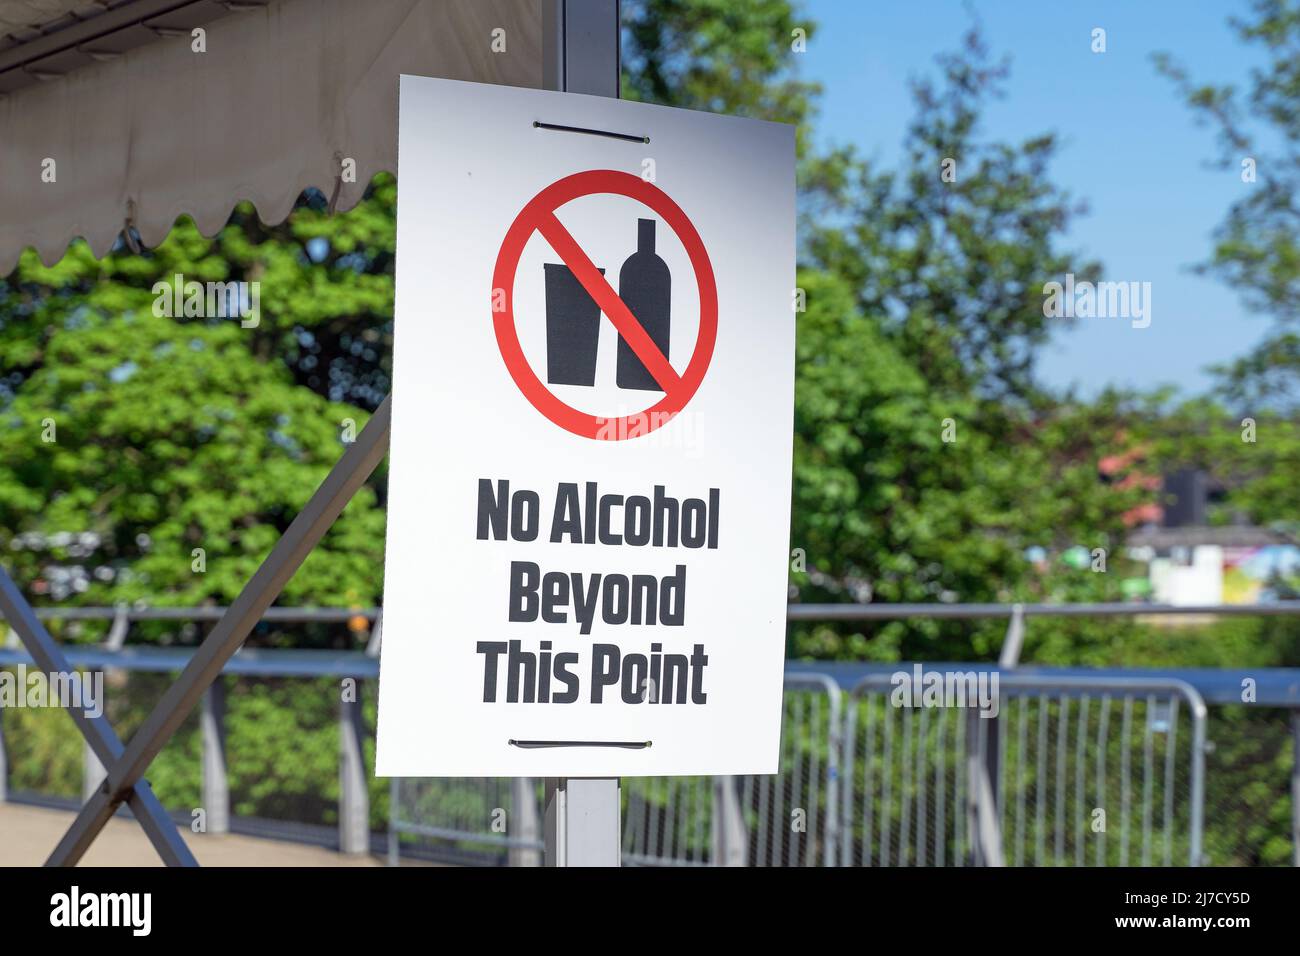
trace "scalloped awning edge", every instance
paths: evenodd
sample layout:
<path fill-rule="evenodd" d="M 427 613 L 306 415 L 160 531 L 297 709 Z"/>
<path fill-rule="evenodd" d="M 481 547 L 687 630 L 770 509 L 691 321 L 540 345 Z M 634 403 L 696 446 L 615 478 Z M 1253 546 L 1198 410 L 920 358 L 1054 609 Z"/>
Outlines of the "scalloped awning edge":
<path fill-rule="evenodd" d="M 532 87 L 542 86 L 541 0 L 280 0 L 264 8 L 224 18 L 209 25 L 205 53 L 192 52 L 189 38 L 168 38 L 0 99 L 0 275 L 10 274 L 23 250 L 31 246 L 48 266 L 58 261 L 75 238 L 84 238 L 97 258 L 110 251 L 130 216 L 146 247 L 163 241 L 180 215 L 190 215 L 204 236 L 219 232 L 237 202 L 250 200 L 266 223 L 283 221 L 304 189 L 314 185 L 329 195 L 338 184 L 340 212 L 356 205 L 374 172 L 396 169 L 397 78 L 404 73 Z M 356 181 L 339 181 L 344 158 L 354 161 Z M 493 30 L 505 29 L 505 52 L 493 52 Z"/>

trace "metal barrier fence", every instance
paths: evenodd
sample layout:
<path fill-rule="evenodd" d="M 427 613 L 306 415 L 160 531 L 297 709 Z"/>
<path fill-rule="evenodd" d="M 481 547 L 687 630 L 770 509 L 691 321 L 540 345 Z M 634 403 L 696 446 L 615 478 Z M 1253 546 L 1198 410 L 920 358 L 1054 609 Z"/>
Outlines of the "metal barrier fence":
<path fill-rule="evenodd" d="M 724 817 L 716 804 L 716 777 L 644 777 L 621 779 L 620 786 L 622 797 L 622 854 L 625 865 L 692 866 L 714 865 L 717 839 L 712 828 Z"/>
<path fill-rule="evenodd" d="M 622 780 L 624 799 L 623 859 L 626 864 L 687 866 L 710 865 L 834 865 L 839 824 L 837 775 L 840 756 L 841 692 L 837 683 L 821 675 L 790 675 L 785 679 L 779 772 L 771 776 L 631 778 Z"/>
<path fill-rule="evenodd" d="M 393 778 L 390 783 L 388 863 L 398 865 L 404 841 L 408 848 L 446 862 L 483 865 L 536 866 L 541 864 L 543 846 L 540 825 L 543 813 L 542 781 L 525 778 Z"/>
<path fill-rule="evenodd" d="M 779 774 L 753 777 L 624 779 L 623 786 L 624 860 L 630 865 L 1147 865 L 1237 862 L 1265 856 L 1280 863 L 1275 831 L 1265 854 L 1250 813 L 1278 814 L 1278 800 L 1291 790 L 1292 833 L 1282 849 L 1300 864 L 1300 670 L 1107 672 L 1017 666 L 1026 615 L 1049 613 L 1048 607 L 940 607 L 837 608 L 832 619 L 891 618 L 929 611 L 941 617 L 1006 615 L 1010 623 L 1000 665 L 925 664 L 921 672 L 998 674 L 997 717 L 985 717 L 972 707 L 893 706 L 894 675 L 911 672 L 913 665 L 788 665 Z M 207 813 L 208 833 L 232 829 L 326 842 L 353 854 L 387 846 L 391 862 L 409 853 L 455 863 L 534 866 L 541 862 L 542 781 L 518 780 L 396 780 L 387 785 L 388 812 L 370 809 L 375 783 L 365 770 L 372 729 L 364 708 L 377 672 L 377 636 L 367 652 L 243 650 L 231 660 L 171 763 L 198 762 L 203 770 L 196 801 Z M 226 739 L 226 697 L 250 683 L 322 678 L 319 712 L 337 727 L 337 809 L 321 813 L 323 785 L 297 804 L 287 801 L 270 825 L 252 828 L 233 806 L 226 751 L 242 743 Z M 44 609 L 41 616 L 114 620 L 108 645 L 68 647 L 73 666 L 120 675 L 109 683 L 109 697 L 126 695 L 135 672 L 169 673 L 184 667 L 189 650 L 123 644 L 130 621 L 217 619 L 222 609 Z M 373 612 L 275 610 L 267 620 L 339 623 Z M 0 708 L 0 801 L 8 784 L 4 711 Z M 1210 613 L 1210 609 L 1166 609 L 1126 605 L 1122 613 Z M 1206 845 L 1205 817 L 1241 821 L 1234 829 L 1221 827 Z M 24 651 L 0 648 L 0 667 L 29 662 Z M 81 789 L 92 787 L 103 768 L 87 756 Z M 288 825 L 310 803 L 317 830 Z M 1063 614 L 1122 612 L 1112 605 L 1057 609 Z M 1299 602 L 1258 608 L 1261 614 L 1296 613 Z M 1258 779 L 1242 772 L 1271 766 L 1265 798 Z M 338 702 L 338 679 L 355 683 L 355 693 Z M 1206 751 L 1215 786 L 1207 810 Z M 1240 687 L 1250 682 L 1256 696 L 1244 705 Z M 791 618 L 820 617 L 792 607 Z"/>
<path fill-rule="evenodd" d="M 841 760 L 842 692 L 835 680 L 821 674 L 805 674 L 786 677 L 779 774 L 772 776 L 745 776 L 737 780 L 749 843 L 748 864 L 758 866 L 835 866 L 840 822 L 838 777 Z"/>
<path fill-rule="evenodd" d="M 947 687 L 973 693 L 977 682 L 993 686 L 986 698 L 934 707 L 896 700 L 901 683 L 883 674 L 865 679 L 855 687 L 846 713 L 844 862 L 859 865 L 1170 865 L 1179 857 L 1194 866 L 1201 861 L 1206 710 L 1200 695 L 1184 682 L 1170 680 L 1030 677 L 986 671 L 929 670 L 916 671 L 939 698 Z"/>
<path fill-rule="evenodd" d="M 373 723 L 366 713 L 379 663 L 365 652 L 243 649 L 231 660 L 181 734 L 164 749 L 150 776 L 161 787 L 160 773 L 178 777 L 183 766 L 199 770 L 192 782 L 173 780 L 167 805 L 186 819 L 201 809 L 203 831 L 215 834 L 237 831 L 330 845 L 350 854 L 371 852 L 371 777 L 367 771 L 367 746 L 373 735 Z M 66 764 L 65 741 L 79 754 L 81 797 L 94 790 L 103 778 L 104 767 L 56 707 L 10 712 L 0 706 L 0 798 L 64 805 L 68 800 L 66 772 L 33 792 L 12 792 L 10 754 L 27 766 L 48 761 Z M 104 711 L 128 733 L 134 729 L 166 685 L 160 678 L 181 671 L 193 652 L 175 648 L 73 646 L 66 655 L 74 669 L 106 673 Z M 34 751 L 11 728 L 17 721 L 30 726 L 34 720 L 45 726 L 44 752 Z M 31 666 L 30 658 L 21 650 L 0 647 L 0 667 Z M 247 735 L 268 720 L 277 720 L 284 733 L 251 741 Z M 259 805 L 257 815 L 236 820 L 239 803 Z M 239 713 L 243 735 L 230 733 L 231 710 Z M 269 741 L 278 748 L 275 753 L 251 754 L 250 745 L 265 748 Z M 297 689 L 296 711 L 289 706 L 290 687 Z M 50 724 L 66 732 L 56 737 Z"/>

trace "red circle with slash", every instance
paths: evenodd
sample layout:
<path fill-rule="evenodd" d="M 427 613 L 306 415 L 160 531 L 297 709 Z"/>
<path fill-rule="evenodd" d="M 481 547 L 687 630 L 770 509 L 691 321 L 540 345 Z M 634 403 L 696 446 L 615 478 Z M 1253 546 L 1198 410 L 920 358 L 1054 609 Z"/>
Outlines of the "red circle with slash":
<path fill-rule="evenodd" d="M 528 401 L 549 420 L 574 434 L 598 440 L 617 440 L 644 435 L 669 422 L 693 397 L 707 371 L 716 341 L 718 313 L 717 289 L 711 263 L 700 236 L 682 209 L 663 190 L 633 174 L 612 170 L 588 170 L 562 178 L 543 189 L 523 207 L 505 235 L 493 272 L 493 290 L 501 290 L 502 302 L 493 319 L 497 343 L 510 374 Z M 661 400 L 641 412 L 615 418 L 595 416 L 572 407 L 549 390 L 537 376 L 522 351 L 515 323 L 513 296 L 515 278 L 522 252 L 534 232 L 539 232 L 561 258 L 665 392 Z M 628 197 L 647 206 L 662 217 L 686 249 L 699 289 L 700 318 L 696 344 L 685 372 L 678 376 L 663 354 L 554 213 L 561 206 L 580 197 L 607 193 Z"/>

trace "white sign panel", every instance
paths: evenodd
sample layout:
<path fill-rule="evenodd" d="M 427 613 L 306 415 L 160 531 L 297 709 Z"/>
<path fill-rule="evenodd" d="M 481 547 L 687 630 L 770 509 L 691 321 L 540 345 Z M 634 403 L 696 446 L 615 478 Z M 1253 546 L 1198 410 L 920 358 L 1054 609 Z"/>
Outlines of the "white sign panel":
<path fill-rule="evenodd" d="M 789 126 L 594 97 L 405 76 L 401 79 L 395 357 L 377 767 L 380 776 L 607 776 L 773 773 L 778 762 L 789 549 L 794 347 L 794 136 Z"/>

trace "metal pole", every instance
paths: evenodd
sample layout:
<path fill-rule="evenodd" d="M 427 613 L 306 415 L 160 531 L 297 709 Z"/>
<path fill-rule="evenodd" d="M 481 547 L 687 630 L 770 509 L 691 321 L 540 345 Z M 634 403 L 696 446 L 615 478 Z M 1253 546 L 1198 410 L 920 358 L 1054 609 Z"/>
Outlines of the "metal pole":
<path fill-rule="evenodd" d="M 613 778 L 548 778 L 546 782 L 547 800 L 545 818 L 546 865 L 561 867 L 581 866 L 598 867 L 616 867 L 621 865 L 620 798 L 619 780 Z"/>
<path fill-rule="evenodd" d="M 200 717 L 202 757 L 202 798 L 207 832 L 213 834 L 229 833 L 229 789 L 225 747 L 225 687 L 220 677 L 213 683 L 204 697 Z"/>
<path fill-rule="evenodd" d="M 969 793 L 983 796 L 986 784 L 994 802 L 992 811 L 1000 822 L 1003 807 L 999 801 L 999 789 L 997 783 L 1001 777 L 1002 769 L 1000 765 L 1002 735 L 1004 731 L 1000 716 L 985 717 L 972 710 L 967 717 L 967 739 L 972 742 L 980 731 L 984 733 L 982 780 L 972 782 L 980 784 L 979 789 L 972 787 Z M 1013 605 L 1011 615 L 999 657 L 998 670 L 1012 670 L 1018 667 L 1025 637 L 1025 619 L 1024 606 L 1018 603 Z M 1001 865 L 990 862 L 991 849 L 987 849 L 984 830 L 981 828 L 980 855 L 983 865 Z M 1000 837 L 996 854 L 1001 855 Z M 998 709 L 1000 715 L 1002 702 L 999 698 Z M 972 823 L 979 823 L 979 819 L 973 819 Z"/>
<path fill-rule="evenodd" d="M 543 0 L 543 84 L 546 89 L 618 98 L 620 89 L 620 27 L 619 0 Z"/>
<path fill-rule="evenodd" d="M 124 797 L 140 789 L 142 774 L 191 711 L 317 543 L 387 453 L 391 421 L 391 398 L 385 398 L 355 442 L 351 444 L 252 578 L 124 749 L 114 736 L 115 750 L 106 743 L 102 756 L 111 759 L 106 782 L 85 805 L 49 859 L 48 865 L 76 865 Z M 177 832 L 159 804 L 157 811 L 174 836 Z M 62 655 L 46 632 L 45 638 L 62 659 Z M 28 648 L 35 658 L 37 649 L 28 641 Z M 27 643 L 27 636 L 20 627 L 19 633 Z M 11 609 L 0 604 L 8 617 Z M 31 623 L 40 628 L 32 614 Z"/>
<path fill-rule="evenodd" d="M 352 699 L 345 695 L 340 701 L 339 720 L 340 745 L 339 758 L 339 827 L 340 851 L 345 854 L 357 855 L 369 853 L 369 798 L 366 783 L 363 742 L 365 733 L 360 699 L 361 685 L 358 679 Z"/>
<path fill-rule="evenodd" d="M 743 867 L 747 865 L 749 835 L 744 820 L 736 787 L 736 776 L 714 776 L 712 780 L 712 805 L 711 862 L 713 866 L 732 867 Z"/>
<path fill-rule="evenodd" d="M 546 89 L 618 98 L 620 86 L 620 17 L 618 0 L 543 0 L 543 78 Z M 614 866 L 621 865 L 619 784 L 616 778 L 582 779 L 546 778 L 546 798 L 545 849 L 547 866 L 595 865 Z"/>
<path fill-rule="evenodd" d="M 512 799 L 512 809 L 510 821 L 510 834 L 514 841 L 509 848 L 509 866 L 535 867 L 541 864 L 540 855 L 535 845 L 539 835 L 539 827 L 535 783 L 534 778 L 515 778 L 511 781 Z"/>
<path fill-rule="evenodd" d="M 8 770 L 4 731 L 3 703 L 0 703 L 0 803 L 7 802 L 7 784 Z"/>
<path fill-rule="evenodd" d="M 1013 605 L 1011 617 L 999 658 L 999 669 L 1010 669 L 1018 666 L 1023 645 L 1025 625 L 1024 618 L 1024 606 L 1018 603 Z"/>
<path fill-rule="evenodd" d="M 400 844 L 398 824 L 400 817 L 400 777 L 391 777 L 389 788 L 388 830 L 387 849 L 387 865 L 393 867 L 400 866 Z"/>
<path fill-rule="evenodd" d="M 1293 765 L 1291 782 L 1293 861 L 1294 866 L 1300 867 L 1300 709 L 1291 711 L 1290 719 L 1293 747 Z"/>
<path fill-rule="evenodd" d="M 89 741 L 83 741 L 83 774 L 81 796 L 83 802 L 89 799 L 102 784 L 106 775 L 105 767 L 99 759 Z"/>

